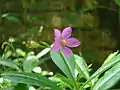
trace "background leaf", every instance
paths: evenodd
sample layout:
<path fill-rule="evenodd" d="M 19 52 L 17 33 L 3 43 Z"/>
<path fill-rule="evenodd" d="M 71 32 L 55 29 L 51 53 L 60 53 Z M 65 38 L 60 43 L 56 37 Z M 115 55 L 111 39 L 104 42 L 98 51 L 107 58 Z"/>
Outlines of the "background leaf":
<path fill-rule="evenodd" d="M 118 4 L 120 8 L 120 1 L 120 0 L 115 0 L 116 4 Z"/>
<path fill-rule="evenodd" d="M 8 20 L 16 23 L 20 23 L 20 19 L 15 15 L 13 15 L 9 13 L 3 13 L 5 14 L 1 14 L 3 15 L 0 17 L 5 18 Z"/>
<path fill-rule="evenodd" d="M 7 59 L 0 59 L 0 64 L 4 66 L 6 66 L 17 70 L 20 71 L 19 67 L 13 62 Z"/>
<path fill-rule="evenodd" d="M 12 51 L 10 50 L 6 51 L 8 52 L 3 53 L 2 58 L 6 59 L 10 57 L 12 55 Z"/>
<path fill-rule="evenodd" d="M 28 56 L 28 57 L 23 63 L 23 68 L 25 72 L 32 72 L 33 68 L 37 66 L 39 64 L 39 60 L 35 58 L 37 57 L 34 56 Z"/>

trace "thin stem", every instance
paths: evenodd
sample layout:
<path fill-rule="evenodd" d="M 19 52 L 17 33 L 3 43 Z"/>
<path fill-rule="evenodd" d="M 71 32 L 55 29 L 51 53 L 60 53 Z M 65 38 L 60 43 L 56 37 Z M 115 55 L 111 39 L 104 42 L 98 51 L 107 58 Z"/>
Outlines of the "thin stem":
<path fill-rule="evenodd" d="M 76 90 L 79 90 L 78 87 L 77 83 L 70 69 L 68 65 L 67 64 L 67 63 L 63 54 L 62 55 L 62 51 L 60 51 L 60 54 L 62 58 L 66 65 L 67 66 L 68 66 L 68 70 L 69 70 L 71 77 L 74 83 L 74 86 Z"/>
<path fill-rule="evenodd" d="M 87 71 L 88 71 L 88 70 L 92 65 L 91 63 L 84 71 L 79 74 L 77 81 L 79 81 L 80 80 L 82 75 L 84 75 L 84 72 Z M 86 77 L 86 79 L 87 79 L 87 78 Z"/>

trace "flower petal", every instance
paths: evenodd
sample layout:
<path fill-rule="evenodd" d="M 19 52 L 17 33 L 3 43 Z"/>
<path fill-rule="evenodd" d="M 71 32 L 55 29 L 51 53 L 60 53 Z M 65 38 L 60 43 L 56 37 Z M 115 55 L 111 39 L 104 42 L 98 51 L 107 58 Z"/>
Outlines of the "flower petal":
<path fill-rule="evenodd" d="M 70 27 L 66 27 L 62 32 L 62 39 L 67 39 L 71 36 L 72 30 L 72 28 Z"/>
<path fill-rule="evenodd" d="M 60 42 L 59 41 L 55 41 L 53 44 L 52 50 L 57 52 L 60 48 Z"/>
<path fill-rule="evenodd" d="M 72 56 L 72 52 L 71 49 L 67 48 L 69 47 L 64 47 L 63 46 L 62 51 L 66 56 L 71 57 Z"/>
<path fill-rule="evenodd" d="M 74 38 L 70 38 L 66 40 L 66 45 L 69 47 L 76 47 L 80 45 L 80 43 L 78 39 Z"/>
<path fill-rule="evenodd" d="M 54 29 L 54 33 L 55 39 L 60 39 L 61 35 L 61 34 L 60 30 L 56 29 Z"/>

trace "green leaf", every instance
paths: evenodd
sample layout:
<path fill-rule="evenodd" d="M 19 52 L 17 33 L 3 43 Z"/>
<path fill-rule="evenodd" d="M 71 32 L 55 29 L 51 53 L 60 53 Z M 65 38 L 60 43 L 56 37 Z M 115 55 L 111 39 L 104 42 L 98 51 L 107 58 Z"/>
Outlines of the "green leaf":
<path fill-rule="evenodd" d="M 17 70 L 20 71 L 19 67 L 13 62 L 7 59 L 0 59 L 0 65 L 7 66 L 9 67 Z"/>
<path fill-rule="evenodd" d="M 82 73 L 85 78 L 88 79 L 89 79 L 90 75 L 89 77 L 89 74 L 87 70 L 87 66 L 88 67 L 84 59 L 81 57 L 77 55 L 73 55 L 75 56 L 75 61 L 77 66 L 77 70 L 79 73 L 80 75 Z"/>
<path fill-rule="evenodd" d="M 49 53 L 51 53 L 51 57 L 53 61 L 61 70 L 65 75 L 73 81 L 74 88 L 77 90 L 78 90 L 77 82 L 75 80 L 75 60 L 74 56 L 68 57 L 65 56 L 62 52 L 61 50 L 60 53 L 52 51 Z"/>
<path fill-rule="evenodd" d="M 105 73 L 97 82 L 93 88 L 93 90 L 107 90 L 114 85 L 120 80 L 120 62 L 118 63 L 109 70 L 106 72 Z"/>
<path fill-rule="evenodd" d="M 51 89 L 52 90 L 63 90 L 60 88 L 54 83 L 46 78 L 40 74 L 32 73 L 17 72 L 7 72 L 0 75 L 4 76 L 3 77 L 8 79 L 12 81 L 13 82 L 27 84 L 31 85 L 40 86 L 50 87 Z"/>
<path fill-rule="evenodd" d="M 108 69 L 113 66 L 117 63 L 120 62 L 120 54 L 118 54 L 118 55 L 111 59 L 114 59 L 112 60 L 108 63 L 100 67 L 88 80 L 83 84 L 79 90 L 83 89 L 85 85 L 87 85 L 90 81 L 98 76 L 102 73 L 106 71 Z"/>
<path fill-rule="evenodd" d="M 42 44 L 47 47 L 50 47 L 49 44 L 45 43 L 47 42 L 40 41 L 41 43 Z"/>
<path fill-rule="evenodd" d="M 26 51 L 25 53 L 22 49 L 18 48 L 16 50 L 17 55 L 20 56 L 21 56 L 25 57 L 26 55 Z"/>
<path fill-rule="evenodd" d="M 3 53 L 3 54 L 2 58 L 6 59 L 10 57 L 12 55 L 12 51 L 10 50 L 6 51 L 8 52 Z"/>
<path fill-rule="evenodd" d="M 120 8 L 120 1 L 120 0 L 115 0 L 116 4 L 118 4 Z"/>
<path fill-rule="evenodd" d="M 74 76 L 75 78 L 74 71 L 74 63 L 75 65 L 74 61 L 75 62 L 73 58 L 73 55 L 71 58 L 67 59 L 63 54 L 61 55 L 56 52 L 52 51 L 49 53 L 51 53 L 51 57 L 53 61 L 61 70 L 61 72 L 62 70 L 64 74 L 68 77 L 72 79 L 73 79 Z M 62 52 L 61 51 L 61 53 L 62 53 Z"/>
<path fill-rule="evenodd" d="M 36 59 L 37 57 L 38 59 L 47 54 L 51 49 L 52 48 L 45 48 L 45 49 L 41 51 L 41 52 L 36 55 Z"/>
<path fill-rule="evenodd" d="M 117 51 L 115 52 L 110 54 L 107 58 L 102 65 L 104 65 L 108 63 L 113 60 L 114 57 L 117 56 L 117 55 L 119 51 Z"/>
<path fill-rule="evenodd" d="M 39 60 L 35 58 L 37 57 L 34 56 L 28 56 L 27 58 L 23 63 L 23 68 L 25 72 L 32 72 L 33 68 L 37 66 L 39 64 Z"/>
<path fill-rule="evenodd" d="M 58 84 L 62 87 L 63 86 L 65 88 L 69 88 L 67 87 L 71 88 L 71 90 L 72 90 L 72 86 L 73 86 L 72 83 L 73 85 L 73 80 L 70 79 L 60 74 L 56 74 L 53 78 L 58 79 L 59 84 L 58 82 Z M 57 80 L 56 79 L 56 81 L 57 81 Z"/>
<path fill-rule="evenodd" d="M 8 14 L 10 13 L 6 13 L 4 14 L 0 17 L 7 18 L 5 19 L 9 20 L 13 22 L 20 23 L 19 17 L 18 19 L 16 16 L 12 15 Z"/>
<path fill-rule="evenodd" d="M 29 86 L 29 90 L 36 90 L 35 87 L 31 86 Z M 38 88 L 38 90 L 39 90 L 39 89 Z"/>

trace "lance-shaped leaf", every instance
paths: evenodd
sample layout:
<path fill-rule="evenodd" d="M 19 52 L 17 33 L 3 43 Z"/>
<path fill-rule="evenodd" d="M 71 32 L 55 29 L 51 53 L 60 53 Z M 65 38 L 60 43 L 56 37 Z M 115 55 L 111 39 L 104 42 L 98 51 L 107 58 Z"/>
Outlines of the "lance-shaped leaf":
<path fill-rule="evenodd" d="M 102 65 L 104 65 L 108 63 L 112 60 L 114 60 L 111 58 L 115 58 L 113 57 L 117 56 L 119 51 L 117 51 L 115 52 L 110 54 L 107 58 Z"/>
<path fill-rule="evenodd" d="M 40 86 L 50 87 L 51 89 L 52 90 L 63 90 L 59 87 L 53 82 L 49 80 L 43 76 L 39 74 L 34 73 L 30 73 L 18 72 L 7 72 L 0 75 L 3 76 L 3 77 L 8 79 L 12 81 L 12 82 L 21 83 L 27 84 L 31 85 Z"/>
<path fill-rule="evenodd" d="M 75 67 L 75 63 L 74 56 L 70 57 L 72 58 L 67 58 L 61 51 L 61 54 L 57 53 L 58 52 L 51 51 L 50 54 L 51 52 L 51 57 L 53 61 L 60 69 L 66 76 L 72 79 L 75 77 L 74 73 Z"/>
<path fill-rule="evenodd" d="M 90 77 L 87 69 L 88 67 L 86 63 L 83 58 L 77 55 L 73 55 L 75 56 L 75 60 L 77 68 L 76 68 L 80 75 L 82 72 L 83 76 L 87 79 L 89 79 L 89 77 Z"/>
<path fill-rule="evenodd" d="M 105 73 L 97 82 L 93 88 L 93 90 L 107 90 L 108 89 L 117 83 L 120 79 L 120 62 L 118 63 L 109 70 L 106 72 Z"/>
<path fill-rule="evenodd" d="M 102 73 L 106 71 L 108 69 L 115 65 L 116 63 L 120 62 L 120 54 L 118 54 L 118 55 L 111 59 L 114 59 L 109 62 L 110 63 L 105 64 L 98 69 L 87 81 L 83 84 L 79 90 L 83 89 L 85 85 L 87 85 L 90 81 L 98 76 Z"/>
<path fill-rule="evenodd" d="M 6 66 L 17 70 L 20 71 L 19 67 L 12 61 L 7 59 L 0 59 L 0 65 Z"/>
<path fill-rule="evenodd" d="M 48 53 L 51 49 L 52 48 L 45 48 L 45 49 L 41 51 L 41 52 L 36 55 L 37 60 L 38 59 L 42 57 Z"/>
<path fill-rule="evenodd" d="M 77 82 L 75 80 L 75 61 L 74 56 L 68 57 L 65 56 L 62 52 L 61 50 L 60 53 L 52 51 L 49 53 L 51 53 L 51 57 L 53 61 L 61 70 L 66 76 L 72 80 L 73 80 L 74 89 L 75 88 L 78 90 Z"/>

